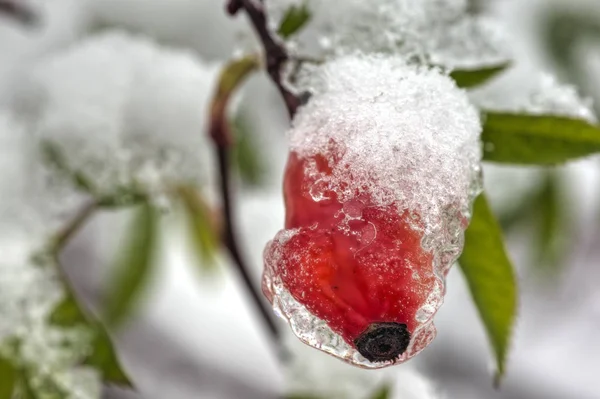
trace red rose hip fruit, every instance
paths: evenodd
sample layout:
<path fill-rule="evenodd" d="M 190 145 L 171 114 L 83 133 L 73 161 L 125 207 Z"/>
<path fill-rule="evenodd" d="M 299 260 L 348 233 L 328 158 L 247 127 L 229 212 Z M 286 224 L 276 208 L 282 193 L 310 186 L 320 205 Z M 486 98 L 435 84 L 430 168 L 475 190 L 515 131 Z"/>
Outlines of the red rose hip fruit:
<path fill-rule="evenodd" d="M 316 75 L 311 101 L 296 115 L 290 134 L 291 148 L 284 178 L 284 191 L 286 210 L 285 228 L 266 247 L 263 290 L 279 315 L 288 320 L 295 334 L 306 343 L 360 367 L 377 368 L 407 360 L 425 348 L 436 334 L 432 319 L 442 302 L 445 289 L 445 275 L 462 250 L 463 234 L 468 222 L 470 204 L 478 191 L 479 143 L 480 120 L 463 93 L 446 77 L 433 70 L 415 69 L 391 58 L 346 57 L 327 64 Z M 395 82 L 387 87 L 365 83 L 358 77 Z"/>

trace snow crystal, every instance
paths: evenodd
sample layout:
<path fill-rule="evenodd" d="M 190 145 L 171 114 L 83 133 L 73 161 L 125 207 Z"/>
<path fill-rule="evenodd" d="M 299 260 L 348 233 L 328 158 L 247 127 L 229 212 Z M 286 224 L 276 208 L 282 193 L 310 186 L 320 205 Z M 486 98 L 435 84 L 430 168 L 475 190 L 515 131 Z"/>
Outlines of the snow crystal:
<path fill-rule="evenodd" d="M 588 98 L 582 98 L 578 93 L 575 87 L 571 85 L 559 83 L 552 74 L 543 73 L 527 82 L 521 82 L 518 88 L 511 90 L 509 94 L 495 95 L 493 88 L 482 88 L 471 93 L 472 100 L 485 110 L 524 113 L 536 115 L 553 115 L 578 118 L 594 124 L 597 120 L 592 107 L 592 100 Z"/>
<path fill-rule="evenodd" d="M 348 344 L 322 320 L 317 318 L 287 290 L 281 276 L 294 255 L 282 253 L 286 242 L 296 235 L 296 230 L 282 230 L 265 249 L 265 267 L 263 289 L 273 304 L 275 311 L 289 322 L 295 334 L 304 342 L 360 367 L 378 368 L 408 360 L 425 348 L 435 335 L 432 319 L 443 300 L 446 274 L 462 250 L 464 229 L 469 218 L 472 201 L 480 191 L 480 168 L 481 152 L 479 136 L 481 128 L 478 112 L 469 102 L 467 96 L 452 80 L 435 69 L 411 66 L 398 58 L 382 56 L 348 56 L 323 64 L 301 83 L 314 93 L 309 102 L 298 111 L 289 134 L 291 151 L 303 160 L 323 155 L 331 172 L 327 174 L 309 167 L 303 172 L 320 185 L 309 189 L 314 201 L 319 202 L 323 198 L 314 192 L 334 192 L 340 204 L 366 196 L 370 207 L 384 207 L 394 204 L 405 223 L 420 234 L 422 249 L 433 254 L 432 271 L 436 282 L 416 315 L 416 322 L 408 348 L 399 358 L 385 362 L 370 362 Z"/>
<path fill-rule="evenodd" d="M 207 66 L 191 54 L 160 47 L 146 39 L 119 32 L 109 32 L 85 40 L 40 62 L 30 74 L 28 90 L 23 90 L 21 101 L 34 110 L 27 118 L 35 120 L 34 127 L 40 140 L 48 140 L 58 144 L 71 168 L 79 171 L 92 181 L 97 191 L 105 195 L 137 187 L 150 192 L 163 189 L 167 183 L 186 181 L 201 183 L 207 179 L 208 147 L 205 131 L 207 105 L 212 92 L 213 79 L 216 75 L 216 68 Z"/>
<path fill-rule="evenodd" d="M 358 50 L 365 52 L 380 52 L 401 54 L 409 58 L 416 58 L 422 62 L 435 64 L 450 68 L 474 68 L 507 62 L 507 56 L 499 28 L 488 18 L 470 15 L 467 10 L 467 0 L 383 0 L 379 1 L 349 0 L 328 1 L 314 0 L 268 0 L 266 4 L 272 17 L 272 27 L 277 26 L 284 12 L 292 5 L 306 4 L 312 13 L 312 18 L 306 28 L 299 34 L 296 44 L 304 50 L 312 50 L 310 45 L 318 44 L 318 48 L 326 53 L 346 54 Z"/>

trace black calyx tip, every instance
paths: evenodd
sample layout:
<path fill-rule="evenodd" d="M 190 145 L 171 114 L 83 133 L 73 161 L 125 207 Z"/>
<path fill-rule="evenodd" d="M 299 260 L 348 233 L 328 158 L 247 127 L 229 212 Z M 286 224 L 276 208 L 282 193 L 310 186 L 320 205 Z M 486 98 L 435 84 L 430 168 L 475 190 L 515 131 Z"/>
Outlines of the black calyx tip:
<path fill-rule="evenodd" d="M 379 322 L 377 323 L 372 323 L 359 337 L 354 340 L 354 344 L 361 355 L 371 362 L 383 362 L 393 360 L 406 351 L 410 341 L 410 333 L 407 328 L 408 325 L 394 322 Z"/>

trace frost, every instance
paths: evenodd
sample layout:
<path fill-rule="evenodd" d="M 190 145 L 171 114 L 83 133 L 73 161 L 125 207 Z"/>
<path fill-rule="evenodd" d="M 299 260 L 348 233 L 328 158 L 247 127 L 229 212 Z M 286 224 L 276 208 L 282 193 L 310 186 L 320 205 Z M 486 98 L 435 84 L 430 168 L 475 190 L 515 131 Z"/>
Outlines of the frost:
<path fill-rule="evenodd" d="M 507 62 L 507 55 L 500 29 L 489 18 L 470 15 L 467 9 L 468 5 L 466 0 L 387 0 L 375 1 L 353 0 L 268 0 L 267 5 L 272 16 L 272 24 L 275 28 L 285 11 L 293 4 L 297 5 L 306 3 L 314 16 L 300 35 L 296 44 L 303 50 L 311 50 L 311 44 L 318 43 L 319 50 L 325 53 L 346 54 L 359 50 L 365 52 L 380 52 L 400 54 L 409 58 L 415 58 L 424 63 L 429 63 L 450 68 L 474 68 Z"/>
<path fill-rule="evenodd" d="M 523 83 L 509 94 L 495 95 L 493 88 L 485 88 L 472 92 L 472 100 L 485 110 L 525 113 L 536 115 L 552 115 L 570 117 L 587 121 L 594 124 L 597 120 L 592 107 L 592 99 L 581 97 L 574 86 L 559 83 L 553 75 L 547 74 L 540 74 L 538 78 L 533 78 L 527 83 Z"/>
<path fill-rule="evenodd" d="M 47 259 L 35 259 L 36 250 L 40 247 L 38 241 L 23 231 L 16 225 L 9 231 L 3 230 L 0 236 L 0 252 L 3 256 L 0 260 L 0 355 L 27 371 L 28 381 L 34 391 L 40 394 L 61 393 L 61 397 L 79 399 L 99 397 L 100 386 L 99 377 L 95 371 L 79 366 L 82 356 L 88 353 L 90 348 L 91 332 L 84 328 L 61 328 L 50 325 L 48 319 L 52 311 L 65 295 L 54 263 Z"/>
<path fill-rule="evenodd" d="M 367 198 L 368 208 L 393 209 L 398 213 L 394 217 L 420 237 L 420 248 L 433 257 L 415 259 L 431 263 L 415 266 L 403 258 L 399 267 L 412 269 L 412 279 L 426 278 L 430 283 L 414 282 L 413 290 L 420 298 L 408 348 L 396 359 L 383 362 L 372 362 L 366 359 L 324 321 L 314 316 L 302 302 L 301 295 L 292 296 L 285 282 L 290 266 L 301 264 L 307 255 L 301 250 L 286 252 L 287 244 L 296 234 L 318 228 L 307 226 L 297 230 L 283 230 L 266 246 L 263 288 L 277 313 L 288 321 L 294 332 L 302 341 L 360 367 L 379 368 L 410 359 L 426 347 L 435 336 L 433 316 L 442 303 L 445 286 L 445 275 L 462 250 L 464 230 L 469 218 L 472 201 L 480 191 L 480 168 L 481 152 L 479 136 L 481 128 L 478 112 L 470 103 L 465 92 L 457 88 L 452 80 L 435 69 L 411 66 L 399 58 L 380 56 L 347 56 L 324 64 L 303 78 L 302 84 L 314 93 L 309 102 L 298 111 L 289 134 L 291 152 L 300 159 L 308 160 L 323 157 L 330 172 L 324 173 L 310 163 L 303 172 L 314 185 L 304 189 L 317 204 L 332 192 L 342 208 L 343 218 L 338 219 L 334 228 L 346 235 L 355 235 L 366 248 L 377 238 L 377 227 L 372 225 L 369 231 L 353 231 L 347 222 L 361 216 L 352 209 L 352 201 L 358 198 Z M 311 271 L 295 266 L 300 279 L 310 275 Z M 364 270 L 377 270 L 377 265 L 357 264 Z M 382 254 L 375 262 L 386 262 L 386 255 Z"/>
<path fill-rule="evenodd" d="M 110 32 L 81 41 L 70 48 L 44 59 L 30 72 L 28 89 L 22 91 L 20 101 L 27 104 L 32 114 L 27 118 L 35 121 L 32 126 L 41 141 L 48 140 L 58 144 L 72 169 L 82 172 L 93 184 L 98 192 L 107 195 L 134 187 L 151 192 L 164 190 L 168 183 L 185 181 L 200 184 L 206 180 L 209 149 L 205 135 L 206 112 L 216 68 L 208 66 L 189 53 L 161 47 L 146 39 L 119 32 Z"/>

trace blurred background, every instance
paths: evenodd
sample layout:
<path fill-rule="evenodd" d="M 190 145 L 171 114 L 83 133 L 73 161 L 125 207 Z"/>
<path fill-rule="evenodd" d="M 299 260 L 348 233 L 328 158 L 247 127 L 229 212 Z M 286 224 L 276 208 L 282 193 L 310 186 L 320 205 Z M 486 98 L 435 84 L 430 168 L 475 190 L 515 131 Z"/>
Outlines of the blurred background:
<path fill-rule="evenodd" d="M 520 292 L 519 314 L 505 379 L 499 392 L 492 388 L 493 360 L 482 325 L 457 267 L 449 275 L 446 301 L 436 317 L 438 337 L 422 354 L 408 363 L 381 371 L 360 372 L 360 379 L 391 379 L 398 388 L 391 396 L 404 399 L 430 398 L 424 392 L 436 392 L 441 398 L 482 399 L 600 399 L 600 304 L 600 160 L 592 158 L 554 169 L 485 166 L 486 189 L 505 230 L 508 247 L 518 273 Z M 189 253 L 178 215 L 169 215 L 161 223 L 160 255 L 139 307 L 121 328 L 113 333 L 122 361 L 140 390 L 135 393 L 107 387 L 103 396 L 108 399 L 279 398 L 289 383 L 277 360 L 276 348 L 249 299 L 245 286 L 225 255 L 219 256 L 213 269 L 205 267 Z M 228 19 L 223 10 L 223 0 L 27 0 L 27 6 L 38 21 L 31 25 L 0 15 L 0 107 L 17 102 L 21 72 L 49 54 L 59 52 L 103 31 L 117 29 L 149 37 L 162 46 L 193 55 L 215 70 L 241 48 L 239 42 L 248 42 L 245 18 Z M 515 62 L 513 68 L 490 84 L 509 93 L 540 70 L 556 73 L 562 81 L 576 85 L 582 94 L 593 98 L 600 111 L 600 2 L 596 0 L 474 0 L 472 9 L 496 16 L 507 29 Z M 286 153 L 286 112 L 275 89 L 264 76 L 254 76 L 245 87 L 236 107 L 235 122 L 246 138 L 240 145 L 235 191 L 239 241 L 251 266 L 255 285 L 259 287 L 264 244 L 283 226 L 284 211 L 280 186 Z M 64 252 L 63 264 L 80 298 L 92 307 L 100 306 L 109 290 L 106 284 L 131 211 L 103 212 L 91 221 Z M 295 348 L 313 360 L 301 367 L 330 370 L 329 384 L 352 386 L 356 371 L 309 348 Z M 288 326 L 278 320 L 281 329 L 287 333 Z"/>

